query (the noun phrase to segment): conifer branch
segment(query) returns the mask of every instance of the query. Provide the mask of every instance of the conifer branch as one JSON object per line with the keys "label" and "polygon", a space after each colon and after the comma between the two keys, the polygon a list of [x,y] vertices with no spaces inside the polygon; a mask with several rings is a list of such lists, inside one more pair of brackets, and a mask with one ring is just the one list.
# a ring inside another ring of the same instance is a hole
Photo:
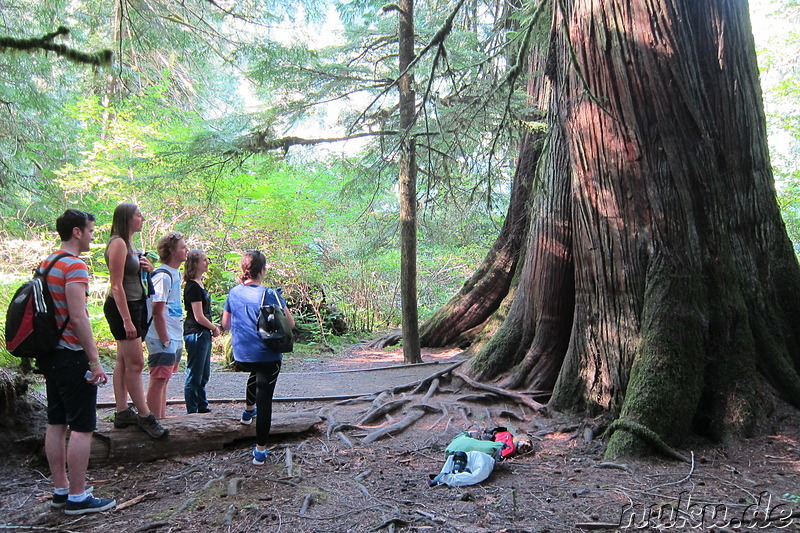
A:
{"label": "conifer branch", "polygon": [[86,53],[64,45],[53,43],[53,39],[59,36],[65,36],[69,34],[69,28],[61,26],[54,32],[46,34],[39,38],[22,39],[13,37],[0,37],[0,53],[6,53],[9,49],[32,53],[41,50],[52,52],[75,63],[91,65],[95,67],[109,66],[113,58],[113,52],[108,49],[102,50],[92,53]]}
{"label": "conifer branch", "polygon": [[236,144],[236,148],[242,152],[259,153],[264,153],[274,150],[283,149],[285,153],[291,146],[311,146],[320,144],[340,142],[365,137],[376,136],[397,135],[398,131],[390,131],[382,130],[384,131],[364,132],[348,135],[342,137],[326,138],[303,138],[294,136],[290,136],[279,138],[269,139],[266,132],[258,132],[245,136]]}

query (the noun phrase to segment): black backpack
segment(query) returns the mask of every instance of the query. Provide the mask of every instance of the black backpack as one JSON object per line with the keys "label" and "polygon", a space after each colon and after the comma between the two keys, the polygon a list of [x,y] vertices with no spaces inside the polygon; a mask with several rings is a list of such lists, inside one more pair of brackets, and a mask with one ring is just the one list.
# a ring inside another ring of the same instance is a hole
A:
{"label": "black backpack", "polygon": [[293,352],[293,339],[292,330],[284,313],[280,305],[280,299],[276,297],[278,301],[278,305],[265,304],[265,298],[270,289],[265,289],[263,296],[257,321],[257,328],[259,335],[267,347],[274,352],[283,353]]}
{"label": "black backpack", "polygon": [[57,325],[54,302],[45,279],[55,264],[64,257],[73,255],[69,253],[60,253],[43,271],[38,268],[34,271],[34,277],[22,285],[15,293],[7,309],[5,333],[6,348],[12,355],[23,358],[29,358],[49,355],[54,352],[69,321],[69,316],[60,329]]}

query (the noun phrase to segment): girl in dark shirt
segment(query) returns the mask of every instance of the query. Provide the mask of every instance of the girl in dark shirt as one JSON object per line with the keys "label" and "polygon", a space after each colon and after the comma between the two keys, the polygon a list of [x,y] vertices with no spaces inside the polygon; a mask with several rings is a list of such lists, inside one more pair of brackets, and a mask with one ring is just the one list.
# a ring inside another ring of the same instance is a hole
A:
{"label": "girl in dark shirt", "polygon": [[203,276],[208,270],[210,262],[203,250],[192,250],[188,254],[184,270],[184,306],[186,313],[184,324],[184,343],[187,355],[187,363],[184,393],[187,413],[210,413],[205,387],[210,377],[210,365],[212,338],[220,335],[220,329],[211,322],[211,313],[210,296],[203,284]]}

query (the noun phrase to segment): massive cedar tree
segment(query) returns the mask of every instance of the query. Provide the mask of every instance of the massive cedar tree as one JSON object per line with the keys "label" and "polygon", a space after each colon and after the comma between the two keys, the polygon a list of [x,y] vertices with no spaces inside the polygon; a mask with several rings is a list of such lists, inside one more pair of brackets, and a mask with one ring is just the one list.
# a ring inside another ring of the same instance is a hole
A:
{"label": "massive cedar tree", "polygon": [[655,0],[646,2],[623,0],[556,0],[547,69],[552,86],[547,147],[540,167],[542,184],[534,193],[529,234],[514,300],[500,329],[470,362],[470,373],[484,380],[497,379],[506,387],[553,391],[549,405],[555,409],[593,415],[606,412],[617,418],[607,452],[611,455],[650,452],[654,434],[675,444],[693,430],[717,439],[753,433],[769,411],[773,393],[800,407],[800,270],[779,213],[769,159],[757,66],[747,4],[744,0]]}

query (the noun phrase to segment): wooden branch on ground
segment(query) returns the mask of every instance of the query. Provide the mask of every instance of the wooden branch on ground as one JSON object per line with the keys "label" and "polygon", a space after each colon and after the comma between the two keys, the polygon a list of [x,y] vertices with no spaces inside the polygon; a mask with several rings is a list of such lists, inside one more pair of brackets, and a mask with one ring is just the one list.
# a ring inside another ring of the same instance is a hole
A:
{"label": "wooden branch on ground", "polygon": [[510,398],[533,409],[536,413],[545,410],[545,406],[542,404],[524,396],[524,395],[516,392],[485,384],[476,381],[462,373],[454,371],[453,374],[463,380],[471,387],[481,390],[485,390],[503,396]]}

